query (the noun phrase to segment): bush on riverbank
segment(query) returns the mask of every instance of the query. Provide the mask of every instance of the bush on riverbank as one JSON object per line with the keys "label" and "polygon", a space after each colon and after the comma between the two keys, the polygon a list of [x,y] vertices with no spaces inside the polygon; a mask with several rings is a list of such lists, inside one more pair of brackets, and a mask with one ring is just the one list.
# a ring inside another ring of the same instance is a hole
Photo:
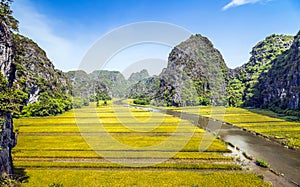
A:
{"label": "bush on riverbank", "polygon": [[256,159],[255,163],[259,166],[266,168],[270,167],[269,166],[269,163],[268,163],[265,161],[261,159]]}

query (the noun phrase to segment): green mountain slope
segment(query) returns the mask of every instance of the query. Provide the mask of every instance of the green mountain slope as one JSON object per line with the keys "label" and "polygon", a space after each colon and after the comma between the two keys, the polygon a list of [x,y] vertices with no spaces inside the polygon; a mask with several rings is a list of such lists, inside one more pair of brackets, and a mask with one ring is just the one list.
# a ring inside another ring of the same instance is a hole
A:
{"label": "green mountain slope", "polygon": [[285,110],[297,110],[299,111],[290,114],[300,114],[300,55],[299,51],[300,49],[300,30],[297,35],[294,37],[294,41],[289,49],[285,51],[271,62],[269,71],[262,73],[258,79],[258,83],[255,88],[258,92],[254,93],[253,97],[249,99],[248,104],[252,106],[259,107],[270,108],[276,111]]}
{"label": "green mountain slope", "polygon": [[12,34],[14,51],[15,54],[13,64],[15,67],[15,78],[13,83],[15,88],[22,91],[28,95],[24,103],[22,114],[28,116],[46,116],[61,113],[71,108],[71,98],[69,94],[71,88],[68,80],[62,71],[55,69],[53,64],[47,57],[45,52],[34,42],[28,38],[18,34]]}
{"label": "green mountain slope", "polygon": [[[174,48],[169,55],[168,61],[168,65],[158,77],[148,78],[148,79],[133,86],[128,96],[137,97],[144,97],[148,98],[155,104],[170,106],[182,106],[204,104],[219,104],[225,101],[224,93],[225,79],[227,72],[227,67],[223,59],[221,54],[206,37],[197,34],[191,36],[189,39],[181,43]],[[141,93],[137,93],[139,89]],[[155,85],[150,85],[152,83]]]}
{"label": "green mountain slope", "polygon": [[130,87],[128,96],[132,98],[143,98],[151,101],[152,104],[172,106],[181,106],[201,104],[203,105],[212,104],[220,104],[230,106],[247,106],[260,107],[281,110],[299,110],[299,96],[300,92],[299,75],[299,32],[296,37],[284,35],[272,35],[267,37],[252,48],[250,60],[240,67],[233,69],[228,69],[219,51],[213,47],[212,43],[206,38],[199,35],[194,35],[174,48],[171,52],[168,59],[168,65],[159,76],[146,79],[137,83]]}
{"label": "green mountain slope", "polygon": [[242,66],[230,71],[227,82],[227,88],[226,86],[228,106],[232,106],[251,105],[251,99],[253,95],[260,92],[260,90],[257,90],[255,87],[258,82],[259,76],[263,73],[268,72],[272,65],[272,61],[281,55],[285,51],[289,49],[293,41],[293,37],[284,35],[277,35],[273,34],[273,35],[267,37],[262,41],[261,41],[253,47],[251,53],[250,51],[251,56],[248,62],[243,65]]}

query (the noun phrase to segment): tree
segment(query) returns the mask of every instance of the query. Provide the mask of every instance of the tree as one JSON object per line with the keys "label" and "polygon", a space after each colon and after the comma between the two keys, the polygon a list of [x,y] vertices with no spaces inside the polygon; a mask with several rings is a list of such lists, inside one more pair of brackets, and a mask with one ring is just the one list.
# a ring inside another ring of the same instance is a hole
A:
{"label": "tree", "polygon": [[24,100],[25,101],[28,95],[22,91],[20,90],[13,90],[13,89],[9,87],[9,84],[5,77],[0,72],[0,114],[7,113],[17,113],[20,111],[20,107],[21,107],[25,104]]}
{"label": "tree", "polygon": [[91,95],[90,96],[89,101],[92,102],[96,102],[97,100],[97,96],[93,94]]}
{"label": "tree", "polygon": [[15,19],[12,15],[13,11],[10,8],[10,4],[14,1],[12,0],[0,0],[0,19],[1,23],[6,25],[9,29],[11,29],[15,31],[18,31],[18,20]]}

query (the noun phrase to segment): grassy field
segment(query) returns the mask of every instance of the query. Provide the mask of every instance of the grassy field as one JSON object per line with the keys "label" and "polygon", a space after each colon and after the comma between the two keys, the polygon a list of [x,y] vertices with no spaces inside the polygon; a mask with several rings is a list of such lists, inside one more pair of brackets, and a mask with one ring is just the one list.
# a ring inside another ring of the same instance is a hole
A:
{"label": "grassy field", "polygon": [[281,142],[285,145],[296,148],[300,148],[300,121],[292,121],[285,116],[277,114],[273,112],[267,110],[238,108],[208,107],[200,106],[202,107],[196,107],[168,108],[173,110],[186,112],[189,113],[199,114],[203,116],[214,118],[222,121],[227,122],[246,129],[263,135]]}
{"label": "grassy field", "polygon": [[60,170],[51,170],[45,169],[39,170],[34,169],[30,170],[26,170],[31,180],[30,184],[33,186],[46,186],[43,184],[51,184],[56,178],[56,184],[64,184],[64,186],[85,186],[89,187],[106,186],[190,186],[204,186],[208,187],[225,186],[243,186],[247,187],[258,186],[270,186],[267,184],[263,184],[261,180],[256,175],[234,172],[235,173],[229,172],[225,173],[217,172],[213,172],[209,173],[203,172],[177,171],[153,171],[149,170],[147,171],[143,170],[121,171],[116,170],[108,171],[86,170],[82,170],[78,171],[70,169]]}
{"label": "grassy field", "polygon": [[[169,115],[145,111],[140,109],[109,105],[95,108],[95,103],[90,106],[65,113],[54,117],[14,119],[15,127],[19,132],[17,145],[13,150],[14,164],[16,168],[23,169],[29,177],[28,182],[22,185],[27,186],[47,186],[52,183],[61,184],[65,186],[204,186],[269,186],[257,176],[242,170],[240,166],[234,163],[232,157],[224,156],[223,153],[228,153],[227,145],[219,140],[214,138],[204,136],[204,130],[196,128],[188,121],[178,119]],[[200,143],[208,143],[209,147],[205,151],[199,152]]]}

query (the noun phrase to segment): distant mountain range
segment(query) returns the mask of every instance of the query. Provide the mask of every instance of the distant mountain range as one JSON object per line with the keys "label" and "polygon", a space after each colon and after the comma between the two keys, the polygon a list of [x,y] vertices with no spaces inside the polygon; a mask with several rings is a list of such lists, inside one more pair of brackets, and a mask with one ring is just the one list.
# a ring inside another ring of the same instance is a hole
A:
{"label": "distant mountain range", "polygon": [[[159,76],[153,77],[143,80],[132,86],[128,94],[130,97],[143,98],[147,98],[151,100],[153,104],[161,104],[169,106],[180,106],[204,104],[221,104],[234,107],[245,106],[268,108],[278,112],[293,110],[289,114],[297,114],[300,108],[299,100],[300,96],[300,64],[299,45],[300,31],[295,37],[283,35],[271,35],[253,47],[249,61],[240,67],[233,69],[228,69],[219,51],[213,47],[212,43],[206,38],[200,35],[194,35],[174,48],[169,56],[167,69],[166,67]],[[193,84],[188,84],[189,80]]]}
{"label": "distant mountain range", "polygon": [[[9,85],[21,97],[17,99],[20,114],[27,115],[53,115],[72,108],[72,100],[71,96],[89,99],[98,93],[119,98],[127,97],[132,98],[146,99],[155,105],[175,106],[206,105],[248,106],[268,108],[277,111],[291,110],[298,111],[300,107],[300,73],[299,48],[300,32],[296,36],[276,35],[270,35],[253,47],[249,61],[240,67],[230,70],[226,65],[221,54],[206,37],[196,34],[174,47],[168,58],[168,64],[158,76],[149,76],[147,70],[133,73],[127,81],[119,71],[98,70],[88,74],[81,70],[64,73],[60,70],[56,70],[44,51],[33,41],[19,34],[12,33],[5,25],[0,24],[1,50],[0,67],[2,76],[7,82],[2,86]],[[1,105],[5,105],[4,99]],[[47,108],[52,111],[47,112]]]}

